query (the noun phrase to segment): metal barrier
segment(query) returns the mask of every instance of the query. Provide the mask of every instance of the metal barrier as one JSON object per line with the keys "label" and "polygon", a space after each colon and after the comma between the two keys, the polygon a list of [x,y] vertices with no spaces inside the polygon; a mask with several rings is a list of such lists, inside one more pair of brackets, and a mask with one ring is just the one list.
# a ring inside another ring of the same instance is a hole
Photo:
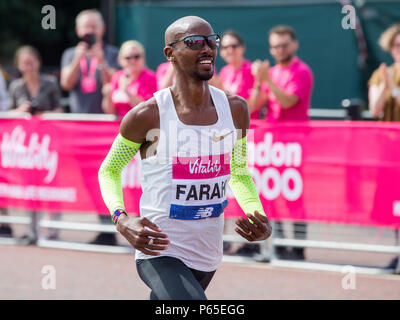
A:
{"label": "metal barrier", "polygon": [[[398,238],[398,244],[393,246],[381,245],[370,245],[359,243],[346,243],[322,241],[277,238],[275,231],[269,240],[254,243],[260,246],[260,254],[253,257],[224,256],[224,261],[244,262],[251,261],[256,261],[269,262],[274,266],[320,270],[340,272],[344,266],[339,265],[282,260],[277,259],[276,248],[279,246],[288,246],[302,248],[317,248],[329,250],[339,250],[384,253],[396,254],[400,259],[400,231],[397,230]],[[41,229],[48,228],[63,230],[71,230],[87,232],[93,232],[116,233],[116,228],[112,225],[44,220],[39,217],[35,220],[28,217],[8,216],[0,216],[0,223],[26,225],[37,232],[37,244],[39,247],[113,253],[132,253],[134,249],[129,246],[108,246],[66,241],[54,240],[48,240],[42,234]],[[46,114],[41,117],[48,120],[69,120],[74,121],[78,120],[91,121],[113,121],[117,118],[112,115],[65,114]],[[372,268],[366,267],[355,267],[356,272],[374,274],[400,273],[400,263],[398,263],[395,269]],[[331,116],[333,111],[338,118],[344,118],[346,114],[345,110],[325,110],[311,109],[311,113],[315,116]],[[29,243],[25,240],[0,237],[0,244],[25,245]],[[0,118],[21,118],[28,119],[31,115],[23,113],[0,113]],[[224,234],[223,240],[231,242],[248,243],[246,240],[237,235]]]}
{"label": "metal barrier", "polygon": [[[26,225],[31,229],[37,230],[37,240],[36,245],[40,247],[49,248],[64,249],[95,252],[114,253],[133,253],[134,249],[128,245],[120,245],[116,246],[91,244],[79,242],[75,242],[59,240],[49,240],[43,235],[42,228],[48,228],[62,230],[80,231],[87,232],[118,233],[114,225],[108,225],[92,223],[56,221],[41,219],[40,218],[36,221],[28,217],[12,216],[0,216],[0,223],[15,224],[22,224]],[[269,252],[266,241],[259,241],[253,243],[260,245],[260,255],[257,260],[269,261]],[[20,245],[24,245],[28,244],[28,240],[22,240],[11,238],[0,237],[0,244]],[[245,262],[254,261],[253,258],[240,256],[225,256],[225,261],[240,262]],[[239,236],[231,235],[223,235],[223,241],[247,243],[247,241]]]}
{"label": "metal barrier", "polygon": [[[273,231],[273,233],[270,239],[271,250],[270,253],[270,261],[271,265],[276,266],[294,268],[300,268],[314,270],[321,270],[338,272],[342,272],[344,265],[332,264],[313,263],[304,261],[299,261],[281,260],[276,257],[276,247],[281,246],[288,246],[296,248],[316,248],[328,250],[338,250],[364,252],[387,253],[392,254],[396,254],[400,261],[400,230],[396,230],[397,236],[397,245],[378,245],[358,243],[353,243],[330,241],[306,240],[278,238]],[[397,266],[391,269],[368,267],[354,267],[355,271],[359,273],[374,274],[385,274],[400,273],[400,263],[398,260]]]}
{"label": "metal barrier", "polygon": [[[9,216],[0,216],[0,223],[9,224],[9,225],[18,224],[24,225],[31,226],[32,220],[31,222],[31,218],[27,217]],[[22,244],[24,245],[28,243],[27,242],[20,239],[14,238],[0,237],[0,244],[7,244],[11,245]]]}
{"label": "metal barrier", "polygon": [[[396,245],[378,245],[358,243],[351,243],[332,241],[304,240],[277,238],[274,231],[272,235],[268,240],[264,241],[254,242],[255,245],[259,245],[260,253],[251,257],[236,255],[224,255],[223,261],[244,263],[242,262],[269,262],[272,266],[338,272],[342,272],[343,265],[327,263],[319,263],[303,261],[280,260],[276,254],[276,248],[280,246],[285,246],[297,248],[317,248],[327,250],[337,250],[394,254],[400,257],[400,242]],[[0,223],[17,224],[21,224],[26,225],[31,228],[37,228],[38,232],[37,246],[45,248],[65,249],[94,252],[99,252],[119,254],[133,253],[134,249],[128,245],[121,245],[115,246],[90,244],[82,242],[76,242],[60,240],[49,240],[44,237],[42,232],[43,228],[89,232],[118,233],[113,225],[105,225],[93,223],[70,222],[64,221],[55,221],[40,219],[35,224],[30,217],[8,216],[0,216]],[[390,269],[371,267],[354,267],[355,272],[367,274],[385,274],[400,273],[400,266],[398,262],[397,268]],[[228,242],[249,243],[238,235],[229,234],[223,234],[223,240]],[[28,245],[27,241],[7,238],[0,238],[0,244],[17,245]],[[398,235],[400,239],[400,231],[397,230]],[[275,228],[273,220],[273,229]]]}

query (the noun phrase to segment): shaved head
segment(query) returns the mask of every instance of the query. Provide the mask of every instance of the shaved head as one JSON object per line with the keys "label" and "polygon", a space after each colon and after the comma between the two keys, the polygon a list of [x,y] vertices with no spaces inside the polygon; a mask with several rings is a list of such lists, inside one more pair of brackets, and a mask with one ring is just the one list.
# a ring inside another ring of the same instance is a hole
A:
{"label": "shaved head", "polygon": [[[212,78],[214,71],[214,63],[217,52],[217,47],[209,44],[207,39],[203,41],[201,46],[194,48],[182,43],[176,43],[177,40],[181,40],[187,36],[194,35],[203,36],[204,38],[214,34],[213,28],[211,26],[206,20],[196,16],[187,16],[179,19],[172,23],[165,31],[165,42],[164,53],[166,57],[172,64],[177,78],[182,77],[193,79],[200,81],[206,81]],[[170,45],[173,41],[176,45]]]}
{"label": "shaved head", "polygon": [[178,40],[182,36],[186,34],[191,32],[191,30],[199,26],[206,25],[212,30],[211,25],[205,20],[199,17],[195,16],[187,16],[179,19],[174,22],[166,29],[165,34],[165,44],[166,46],[173,41]]}

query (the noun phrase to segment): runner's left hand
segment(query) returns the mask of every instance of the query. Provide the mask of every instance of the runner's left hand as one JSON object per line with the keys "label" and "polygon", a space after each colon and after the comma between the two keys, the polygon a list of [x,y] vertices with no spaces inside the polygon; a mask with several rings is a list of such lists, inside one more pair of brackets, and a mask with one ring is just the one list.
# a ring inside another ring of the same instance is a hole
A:
{"label": "runner's left hand", "polygon": [[[269,238],[272,232],[272,228],[266,216],[262,215],[257,211],[255,210],[254,215],[250,214],[246,214],[248,219],[241,217],[236,220],[236,225],[239,227],[234,229],[239,235],[251,242],[256,241],[260,241],[265,240]],[[250,220],[254,222],[255,223],[251,223]]]}

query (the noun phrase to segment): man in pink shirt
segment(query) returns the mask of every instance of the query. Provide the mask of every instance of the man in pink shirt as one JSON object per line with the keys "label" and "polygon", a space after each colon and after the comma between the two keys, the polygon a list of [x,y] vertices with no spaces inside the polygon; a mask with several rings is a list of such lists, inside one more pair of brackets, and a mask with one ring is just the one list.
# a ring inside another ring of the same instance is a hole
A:
{"label": "man in pink shirt", "polygon": [[299,120],[308,120],[308,110],[310,106],[313,83],[313,75],[310,67],[298,58],[296,54],[299,45],[293,29],[288,26],[277,26],[270,31],[269,36],[270,52],[276,61],[276,65],[271,68],[268,61],[255,61],[252,67],[255,80],[249,103],[250,112],[259,109],[268,103],[267,113],[266,117],[268,121]]}
{"label": "man in pink shirt", "polygon": [[[249,106],[250,112],[254,112],[267,104],[267,112],[266,117],[267,121],[305,121],[309,120],[308,111],[310,107],[313,84],[313,75],[310,67],[298,58],[296,54],[299,45],[296,36],[295,31],[289,26],[280,25],[270,30],[269,35],[269,40],[270,52],[276,62],[275,66],[271,67],[268,61],[255,61],[252,66],[252,71],[255,78],[254,86],[249,101]],[[276,251],[278,257],[283,258],[302,260],[304,259],[304,248],[295,248],[290,251],[285,247],[278,247]],[[304,207],[301,198],[294,202],[287,200],[286,203],[295,216],[304,217]],[[294,235],[296,239],[306,239],[306,224],[302,222],[294,222]],[[284,234],[281,222],[277,221],[275,227],[277,236],[283,238]]]}

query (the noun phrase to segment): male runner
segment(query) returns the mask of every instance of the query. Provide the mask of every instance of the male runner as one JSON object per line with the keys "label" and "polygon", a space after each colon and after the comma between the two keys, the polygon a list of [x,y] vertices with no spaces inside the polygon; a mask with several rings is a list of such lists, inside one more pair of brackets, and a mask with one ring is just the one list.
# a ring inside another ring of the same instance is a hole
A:
{"label": "male runner", "polygon": [[[151,290],[150,299],[158,300],[179,299],[207,299],[204,292],[222,259],[223,211],[227,204],[225,191],[228,181],[231,188],[248,219],[241,217],[236,220],[236,232],[249,241],[267,240],[271,233],[271,228],[261,205],[256,188],[247,167],[246,133],[249,127],[249,112],[245,100],[237,96],[227,95],[222,91],[208,85],[208,81],[213,75],[219,39],[208,22],[198,17],[188,16],[175,21],[166,29],[164,54],[173,65],[176,76],[175,84],[171,87],[155,92],[154,97],[132,109],[122,120],[120,131],[99,171],[99,180],[103,198],[119,231],[136,250],[136,263],[139,275]],[[128,215],[124,208],[120,176],[123,168],[133,157],[140,150],[143,173],[142,186],[143,193],[140,202],[140,217]]]}

